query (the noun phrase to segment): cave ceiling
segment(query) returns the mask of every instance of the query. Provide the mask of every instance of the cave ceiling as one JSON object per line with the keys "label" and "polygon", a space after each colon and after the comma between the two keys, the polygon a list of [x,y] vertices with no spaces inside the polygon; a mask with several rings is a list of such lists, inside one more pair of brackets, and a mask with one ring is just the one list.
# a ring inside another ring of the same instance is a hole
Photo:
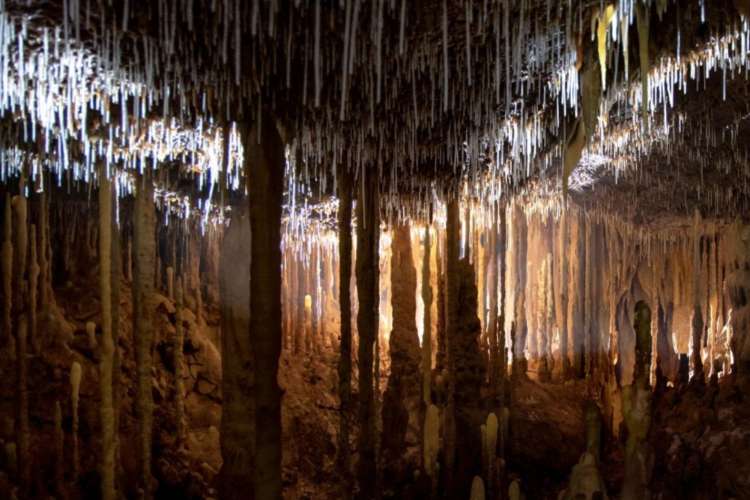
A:
{"label": "cave ceiling", "polygon": [[750,33],[743,1],[666,0],[566,1],[289,0],[27,1],[0,1],[0,66],[2,73],[0,136],[3,181],[23,171],[42,189],[39,172],[50,171],[50,182],[86,184],[102,174],[115,177],[121,194],[128,195],[139,170],[154,167],[157,197],[175,213],[219,216],[224,205],[245,195],[243,146],[250,123],[279,127],[288,146],[286,206],[308,207],[331,199],[339,169],[377,173],[387,206],[402,203],[421,213],[437,196],[457,192],[487,203],[521,192],[542,198],[568,192],[577,203],[606,209],[645,223],[660,214],[690,214],[697,208],[706,216],[726,217],[748,214],[747,118]]}

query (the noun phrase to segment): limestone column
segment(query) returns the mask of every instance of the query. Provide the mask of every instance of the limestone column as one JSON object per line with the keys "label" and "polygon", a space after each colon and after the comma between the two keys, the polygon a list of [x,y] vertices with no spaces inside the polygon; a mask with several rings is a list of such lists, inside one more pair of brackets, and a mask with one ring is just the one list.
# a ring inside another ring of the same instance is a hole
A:
{"label": "limestone column", "polygon": [[[250,275],[250,247],[251,243],[250,224],[246,209],[234,207],[229,225],[224,236],[220,257],[220,297],[222,369],[222,392],[223,396],[220,444],[223,463],[220,472],[219,493],[222,500],[254,499],[254,454],[255,444],[254,421],[255,412],[253,378],[253,363],[249,333]],[[178,288],[178,298],[182,291]]]}
{"label": "limestone column", "polygon": [[245,148],[245,164],[249,170],[246,175],[249,204],[251,240],[250,285],[250,319],[249,328],[255,372],[255,448],[256,452],[254,484],[256,500],[276,500],[281,498],[281,393],[278,383],[278,368],[281,346],[281,221],[284,169],[284,144],[274,117],[264,112],[261,123],[255,123],[248,134],[244,134]]}
{"label": "limestone column", "polygon": [[410,228],[408,225],[397,225],[393,231],[391,266],[391,299],[393,311],[392,329],[389,340],[390,368],[390,376],[383,397],[382,418],[383,424],[382,441],[385,475],[394,485],[409,479],[408,473],[419,465],[406,463],[407,442],[418,442],[418,431],[421,422],[420,373],[420,348],[416,322],[416,299],[417,277],[412,254]]}
{"label": "limestone column", "polygon": [[339,280],[340,332],[340,349],[338,367],[339,385],[340,415],[338,449],[338,460],[339,470],[343,477],[341,491],[342,499],[347,500],[351,497],[352,486],[351,481],[351,455],[349,439],[350,433],[350,427],[349,423],[351,408],[351,356],[352,342],[351,319],[351,296],[350,285],[351,281],[352,251],[351,221],[352,213],[352,177],[347,167],[340,168],[338,181],[339,191],[338,230],[339,236]]}
{"label": "limestone column", "polygon": [[375,429],[375,410],[373,368],[373,351],[378,330],[379,308],[379,189],[378,180],[374,172],[363,168],[360,172],[360,191],[356,206],[357,226],[356,276],[359,307],[357,321],[359,340],[358,352],[359,382],[359,411],[360,431],[358,439],[359,459],[357,470],[360,493],[359,498],[363,500],[375,497],[376,468]]}
{"label": "limestone column", "polygon": [[113,398],[113,389],[114,345],[112,327],[112,275],[111,271],[112,263],[111,257],[112,247],[112,185],[106,174],[105,169],[101,168],[99,174],[99,188],[98,192],[99,210],[99,281],[102,321],[101,325],[102,331],[99,368],[100,398],[100,416],[102,437],[101,492],[103,500],[112,500],[116,499],[115,486],[115,479],[116,435]]}
{"label": "limestone column", "polygon": [[153,417],[152,380],[152,353],[153,331],[152,318],[153,312],[151,308],[154,291],[155,255],[155,209],[153,195],[152,173],[146,169],[143,174],[137,178],[134,213],[133,250],[134,254],[133,309],[133,333],[135,344],[136,370],[137,374],[136,411],[138,426],[138,453],[139,485],[143,492],[144,498],[148,499],[152,497],[151,486],[152,479],[151,470],[152,422]]}

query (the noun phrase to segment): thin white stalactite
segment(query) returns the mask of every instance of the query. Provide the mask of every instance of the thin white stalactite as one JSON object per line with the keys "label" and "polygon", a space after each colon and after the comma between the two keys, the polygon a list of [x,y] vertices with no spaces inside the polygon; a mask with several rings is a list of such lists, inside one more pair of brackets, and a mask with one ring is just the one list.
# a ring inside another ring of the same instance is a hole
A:
{"label": "thin white stalactite", "polygon": [[315,91],[314,104],[316,108],[320,106],[322,79],[321,52],[321,28],[320,24],[321,6],[321,0],[316,0],[315,5],[315,19],[314,42],[314,69]]}
{"label": "thin white stalactite", "polygon": [[443,112],[447,114],[449,103],[448,104],[449,95],[449,79],[450,75],[448,45],[448,24],[447,1],[443,0],[443,14],[442,21],[443,43],[443,72],[444,76],[443,81]]}

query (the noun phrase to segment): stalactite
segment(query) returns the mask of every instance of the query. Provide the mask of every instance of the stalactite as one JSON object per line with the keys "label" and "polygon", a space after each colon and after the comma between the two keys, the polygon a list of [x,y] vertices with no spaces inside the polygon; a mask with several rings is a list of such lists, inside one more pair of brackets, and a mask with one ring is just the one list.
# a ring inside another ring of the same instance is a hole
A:
{"label": "stalactite", "polygon": [[99,368],[100,400],[100,417],[102,434],[101,493],[104,500],[114,500],[116,496],[115,478],[116,474],[116,434],[113,397],[114,357],[115,346],[114,342],[112,316],[112,216],[112,187],[103,167],[100,172],[98,199],[99,203],[99,282],[101,306],[102,330]]}
{"label": "stalactite", "polygon": [[351,476],[350,425],[351,401],[351,356],[352,342],[351,319],[351,293],[350,286],[352,273],[351,268],[352,238],[351,234],[352,200],[352,174],[343,166],[339,171],[338,181],[339,193],[338,227],[339,273],[340,338],[338,369],[339,384],[338,393],[340,402],[338,448],[337,461],[342,478],[341,498],[347,500],[351,497],[352,480]]}
{"label": "stalactite", "polygon": [[514,334],[511,330],[511,345],[506,348],[505,319],[507,289],[506,291],[506,278],[507,240],[508,228],[506,206],[502,204],[499,209],[498,250],[498,268],[500,297],[498,307],[500,314],[497,320],[498,335],[499,397],[499,430],[497,456],[497,477],[493,483],[498,496],[502,493],[505,484],[506,448],[508,441],[508,424],[510,412],[510,386],[508,382],[508,370],[509,352],[512,356]]}
{"label": "stalactite", "polygon": [[[305,335],[305,351],[312,356],[314,355],[314,344],[313,321],[313,302],[312,295],[306,294],[304,297],[304,307],[303,320]],[[308,278],[309,280],[309,273]]]}
{"label": "stalactite", "polygon": [[43,191],[39,196],[38,233],[38,241],[39,243],[38,256],[41,280],[40,285],[40,307],[42,311],[46,311],[54,297],[52,289],[50,264],[51,262],[51,248],[49,238],[49,195],[47,191]]}
{"label": "stalactite", "polygon": [[422,349],[422,398],[426,409],[431,404],[432,400],[431,382],[432,374],[432,304],[433,300],[432,287],[430,281],[431,274],[430,267],[431,250],[430,239],[430,228],[428,224],[424,229],[423,243],[424,247],[422,273],[422,298],[424,306],[424,314]]}
{"label": "stalactite", "polygon": [[310,281],[311,279],[310,296],[311,321],[310,328],[311,335],[309,336],[310,352],[319,355],[323,347],[320,329],[320,325],[318,312],[320,307],[321,291],[319,286],[320,272],[320,244],[316,241],[312,251]]}
{"label": "stalactite", "polygon": [[3,232],[4,236],[2,247],[2,266],[3,288],[3,332],[0,341],[2,348],[9,346],[13,339],[12,332],[12,319],[13,275],[12,213],[10,196],[5,196],[5,202]]}
{"label": "stalactite", "polygon": [[250,278],[250,255],[247,250],[251,243],[250,224],[246,210],[237,208],[232,211],[230,222],[224,236],[220,257],[220,295],[222,371],[222,389],[223,397],[220,444],[223,463],[220,471],[219,493],[222,500],[254,499],[255,416],[254,367],[249,331]]}
{"label": "stalactite", "polygon": [[487,284],[486,282],[489,253],[487,248],[489,238],[487,232],[483,228],[474,230],[474,240],[473,245],[475,249],[474,263],[476,271],[478,295],[478,308],[477,312],[482,329],[481,343],[483,347],[483,351],[487,352],[489,341],[489,328],[487,323],[486,310],[487,299],[486,295],[487,291]]}
{"label": "stalactite", "polygon": [[303,351],[312,357],[314,355],[313,348],[314,341],[313,336],[312,300],[312,294],[314,293],[312,279],[314,263],[314,258],[312,249],[308,249],[309,255],[306,267],[301,277],[303,285],[302,306],[302,313],[300,318],[302,322],[304,335],[303,336]]}
{"label": "stalactite", "polygon": [[[673,305],[671,302],[665,306],[660,301],[658,305],[657,334],[657,356],[656,360],[658,373],[662,376],[676,383],[677,367],[677,358],[674,347],[672,345],[672,325]],[[657,386],[659,386],[661,381],[657,378]]]}
{"label": "stalactite", "polygon": [[558,244],[559,262],[559,291],[556,299],[557,307],[557,320],[560,333],[560,341],[561,373],[563,380],[568,379],[571,370],[568,339],[569,339],[568,328],[568,299],[569,295],[568,290],[568,257],[570,245],[568,238],[568,210],[564,207],[560,218],[558,234],[559,238]]}
{"label": "stalactite", "polygon": [[492,207],[491,225],[488,237],[488,246],[487,253],[489,257],[487,268],[488,319],[487,325],[489,344],[489,382],[491,398],[490,407],[494,412],[501,407],[500,395],[501,361],[502,356],[500,352],[503,347],[498,335],[498,328],[500,324],[498,316],[498,264],[497,248],[498,224],[499,220],[497,207]]}
{"label": "stalactite", "polygon": [[701,354],[701,349],[704,327],[704,322],[700,305],[694,305],[691,317],[691,343],[692,349],[690,355],[690,361],[692,368],[692,380],[698,383],[704,382],[704,369]]}
{"label": "stalactite", "polygon": [[360,170],[361,191],[356,205],[357,229],[356,275],[359,307],[357,321],[357,328],[359,336],[359,409],[360,431],[358,439],[359,459],[357,470],[359,485],[359,498],[363,500],[373,498],[375,493],[376,465],[375,432],[375,413],[373,367],[373,350],[378,332],[379,306],[379,215],[380,211],[378,178],[370,171]]}
{"label": "stalactite", "polygon": [[135,255],[133,283],[133,335],[135,342],[135,350],[137,381],[136,410],[138,425],[138,461],[139,479],[138,484],[145,499],[151,498],[152,494],[151,458],[153,414],[152,383],[152,348],[153,330],[151,305],[154,292],[155,252],[155,208],[153,202],[152,174],[146,170],[136,181],[137,186],[133,219],[134,226],[133,235],[133,248]]}
{"label": "stalactite", "polygon": [[297,254],[296,270],[296,275],[294,279],[296,280],[296,293],[295,302],[296,314],[294,351],[296,355],[306,351],[306,334],[304,318],[304,307],[306,292],[306,272],[303,253],[301,252]]}
{"label": "stalactite", "polygon": [[[284,169],[284,143],[278,131],[275,119],[271,116],[263,116],[263,125],[255,123],[249,134],[242,134],[245,145],[245,165],[250,167],[247,177],[251,237],[250,324],[249,329],[255,369],[254,379],[256,400],[255,427],[255,500],[271,500],[281,497],[281,393],[277,379],[279,359],[281,348],[281,255],[280,251],[281,237],[280,233]],[[259,138],[257,144],[253,138]]]}
{"label": "stalactite", "polygon": [[637,29],[639,42],[639,53],[641,77],[641,117],[644,130],[648,130],[649,118],[649,73],[650,69],[649,48],[650,12],[650,3],[647,7],[640,2],[636,2],[635,8]]}
{"label": "stalactite", "polygon": [[321,255],[321,294],[322,296],[318,322],[319,326],[319,333],[321,340],[321,352],[328,352],[333,349],[337,344],[333,338],[333,329],[329,326],[332,321],[331,313],[335,308],[336,304],[334,290],[335,286],[334,281],[334,270],[332,254],[330,247],[321,243],[320,249]]}
{"label": "stalactite", "polygon": [[692,380],[701,383],[704,381],[704,369],[701,354],[701,349],[703,344],[704,322],[702,314],[702,303],[701,288],[703,283],[702,262],[701,258],[703,246],[702,221],[700,212],[696,209],[694,213],[693,222],[692,276],[692,293],[691,340],[692,350],[690,353],[690,358],[692,370]]}
{"label": "stalactite", "polygon": [[526,377],[527,363],[524,352],[526,347],[527,329],[525,295],[527,280],[526,273],[527,251],[527,224],[526,217],[520,207],[516,206],[514,217],[514,252],[515,260],[514,265],[516,269],[515,274],[515,289],[514,320],[516,336],[516,341],[513,347],[513,377]]}
{"label": "stalactite", "polygon": [[537,315],[538,341],[538,377],[541,382],[549,382],[551,378],[551,371],[550,360],[548,356],[548,332],[550,327],[549,316],[550,305],[548,290],[549,290],[550,270],[550,257],[547,255],[542,258],[539,266]]}
{"label": "stalactite", "polygon": [[393,326],[389,340],[390,374],[387,387],[383,396],[382,416],[383,426],[382,434],[383,438],[382,447],[386,476],[392,484],[396,485],[410,478],[411,472],[417,468],[418,464],[410,464],[406,459],[407,443],[418,441],[418,430],[421,422],[420,373],[420,349],[416,321],[416,298],[417,276],[412,253],[410,227],[404,224],[396,226],[393,230],[391,266],[391,298],[393,309]]}
{"label": "stalactite", "polygon": [[436,372],[441,376],[447,367],[446,323],[446,296],[445,298],[446,286],[444,264],[445,257],[443,248],[438,232],[438,239],[436,243],[437,249],[436,267],[437,285],[438,294],[437,299],[437,325],[436,335],[437,339],[436,366]]}
{"label": "stalactite", "polygon": [[568,299],[568,331],[569,337],[568,346],[573,356],[572,370],[576,377],[580,378],[584,376],[585,363],[584,340],[584,306],[581,293],[585,286],[584,261],[584,242],[585,222],[584,217],[579,211],[570,223],[570,245]]}
{"label": "stalactite", "polygon": [[293,334],[295,322],[293,314],[294,309],[293,278],[294,258],[288,246],[284,251],[283,260],[283,298],[282,309],[284,317],[284,321],[282,343],[282,349],[287,352],[291,352],[294,345],[293,341],[294,339]]}
{"label": "stalactite", "polygon": [[79,405],[80,389],[82,378],[82,369],[80,364],[76,360],[71,365],[70,373],[72,424],[72,484],[77,485],[80,469],[80,460],[78,436],[79,422]]}

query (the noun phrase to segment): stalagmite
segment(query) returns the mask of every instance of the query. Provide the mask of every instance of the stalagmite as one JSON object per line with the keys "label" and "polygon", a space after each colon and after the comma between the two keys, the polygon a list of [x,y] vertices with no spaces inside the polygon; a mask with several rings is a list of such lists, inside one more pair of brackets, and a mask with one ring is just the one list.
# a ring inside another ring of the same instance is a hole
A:
{"label": "stalagmite", "polygon": [[[13,261],[14,273],[14,288],[18,292],[14,295],[20,299],[13,302],[17,313],[25,309],[29,305],[25,302],[24,297],[28,291],[28,283],[25,278],[25,274],[27,270],[28,240],[27,211],[27,199],[23,196],[19,195],[13,197],[12,203],[14,219],[13,224],[15,231],[13,231],[14,241]],[[21,188],[23,192],[23,182],[21,182]]]}
{"label": "stalagmite", "polygon": [[40,343],[38,327],[38,293],[40,269],[37,259],[37,229],[35,225],[31,223],[29,235],[29,258],[27,274],[29,286],[28,291],[28,303],[29,325],[28,335],[29,339],[28,343],[32,346],[32,350],[37,354],[40,350]]}
{"label": "stalagmite", "polygon": [[64,474],[65,467],[64,444],[64,434],[62,426],[62,411],[60,401],[56,401],[55,404],[54,428],[55,462],[54,474],[55,480],[55,491],[60,498],[65,498],[65,491],[66,493]]}
{"label": "stalagmite", "polygon": [[440,449],[439,431],[440,429],[440,416],[438,407],[431,403],[427,408],[425,415],[424,431],[423,438],[423,466],[426,473],[431,479],[432,493],[434,496],[438,478],[438,460]]}
{"label": "stalagmite", "polygon": [[387,387],[383,396],[382,420],[383,424],[383,434],[382,450],[386,477],[395,484],[408,479],[411,471],[416,469],[419,464],[410,464],[405,458],[408,442],[417,442],[421,419],[420,376],[420,349],[416,321],[416,297],[417,277],[412,254],[410,227],[404,224],[396,226],[393,230],[391,266],[391,300],[393,311],[393,327],[389,339],[390,373]]}
{"label": "stalagmite", "polygon": [[114,357],[115,346],[113,333],[112,310],[112,219],[112,187],[103,167],[100,172],[98,199],[99,203],[99,281],[102,323],[102,328],[99,368],[100,400],[100,416],[102,435],[101,493],[104,500],[114,500],[116,496],[115,476],[116,472],[116,434],[113,397]]}
{"label": "stalagmite", "polygon": [[453,495],[457,487],[454,479],[456,459],[456,406],[455,393],[456,389],[455,370],[455,348],[453,344],[458,334],[458,317],[459,313],[458,296],[459,287],[458,274],[460,232],[459,223],[459,208],[458,203],[454,198],[447,202],[447,215],[445,239],[446,249],[445,286],[445,331],[446,357],[446,404],[443,427],[443,449],[444,481],[449,495]]}
{"label": "stalagmite", "polygon": [[608,500],[605,483],[597,466],[597,462],[593,454],[586,452],[581,456],[579,463],[575,465],[571,473],[568,488],[560,495],[559,500],[593,499]]}
{"label": "stalagmite", "polygon": [[31,484],[30,431],[29,424],[29,406],[27,350],[28,320],[26,314],[22,313],[18,318],[18,324],[16,332],[16,442],[18,477],[22,495],[28,495]]}
{"label": "stalagmite", "polygon": [[274,117],[263,115],[263,126],[256,122],[248,135],[243,133],[245,145],[245,165],[249,167],[247,174],[251,239],[249,334],[254,362],[255,412],[255,467],[254,484],[256,500],[273,500],[281,497],[281,392],[277,380],[281,342],[281,237],[280,232],[284,169],[284,144]]}
{"label": "stalagmite", "polygon": [[692,375],[691,379],[697,383],[704,383],[704,369],[701,354],[702,343],[704,327],[704,322],[702,317],[702,313],[700,305],[694,305],[691,317],[691,341],[692,350],[690,354],[690,362],[692,369]]}
{"label": "stalagmite", "polygon": [[485,490],[484,483],[481,477],[477,476],[473,478],[470,495],[470,500],[485,500]]}
{"label": "stalagmite", "polygon": [[627,427],[628,435],[625,450],[625,473],[621,498],[626,500],[649,498],[649,485],[653,463],[652,453],[647,442],[647,438],[651,422],[651,390],[649,386],[650,365],[652,344],[650,328],[651,322],[651,311],[645,302],[641,301],[635,305],[634,327],[636,334],[636,351],[633,383],[623,388],[622,399],[624,421]]}
{"label": "stalagmite", "polygon": [[357,230],[356,272],[358,304],[357,329],[359,336],[358,356],[359,378],[359,416],[360,430],[358,438],[359,461],[357,467],[357,473],[359,485],[359,499],[364,500],[374,498],[375,492],[376,464],[375,433],[375,412],[373,366],[373,350],[378,330],[379,308],[379,235],[380,212],[378,179],[371,170],[362,169],[360,173],[360,193],[356,204]]}
{"label": "stalagmite", "polygon": [[508,491],[508,496],[509,500],[523,500],[524,498],[518,480],[514,480],[510,485]]}
{"label": "stalagmite", "polygon": [[72,421],[72,484],[76,485],[78,481],[78,477],[80,469],[80,460],[78,436],[79,422],[79,407],[80,389],[82,378],[82,369],[80,364],[74,360],[70,370],[71,403]]}
{"label": "stalagmite", "polygon": [[[220,472],[219,493],[222,500],[252,499],[254,494],[254,475],[255,433],[254,368],[249,331],[250,279],[250,256],[247,250],[251,242],[249,218],[246,211],[238,207],[234,210],[222,244],[220,259],[220,295],[222,371],[222,385],[223,401],[220,440],[221,452],[223,462]],[[181,291],[178,284],[178,298]]]}
{"label": "stalagmite", "polygon": [[169,299],[173,301],[175,300],[174,281],[174,268],[171,266],[166,267],[167,289],[167,295]]}
{"label": "stalagmite", "polygon": [[146,170],[136,181],[136,191],[134,212],[133,247],[134,256],[133,297],[133,335],[135,342],[135,351],[137,378],[136,411],[138,423],[138,455],[139,487],[142,491],[142,495],[147,499],[152,497],[152,487],[151,458],[153,414],[152,381],[152,342],[153,336],[152,313],[152,303],[154,291],[155,253],[155,211],[153,201],[152,174]]}
{"label": "stalagmite", "polygon": [[3,329],[2,338],[0,338],[0,344],[4,349],[12,339],[12,327],[13,267],[12,217],[12,212],[10,196],[5,196],[5,202],[3,232],[4,236],[2,246],[2,266],[3,288]]}
{"label": "stalagmite", "polygon": [[[120,421],[121,386],[120,382],[121,370],[121,361],[119,345],[120,339],[120,292],[122,284],[122,258],[120,234],[120,227],[116,217],[111,217],[111,250],[110,254],[111,260],[111,276],[110,280],[111,286],[111,326],[113,350],[112,387],[112,399],[115,448],[116,478],[121,469],[119,425]],[[117,481],[114,488],[118,488]]]}
{"label": "stalagmite", "polygon": [[98,343],[96,339],[96,324],[92,321],[88,321],[85,325],[85,329],[89,348],[94,355],[98,357]]}
{"label": "stalagmite", "polygon": [[50,258],[51,254],[49,236],[49,211],[48,202],[49,196],[47,191],[40,193],[38,233],[39,250],[38,251],[40,274],[41,279],[40,286],[40,308],[42,312],[46,311],[50,303],[54,298],[51,280]]}
{"label": "stalagmite", "polygon": [[176,321],[175,330],[175,335],[173,341],[173,359],[175,375],[175,387],[174,385],[177,429],[177,438],[180,443],[184,443],[186,439],[186,433],[184,384],[183,380],[184,376],[183,361],[184,340],[183,297],[183,286],[181,276],[176,279],[176,289],[175,293],[176,305],[176,312],[175,317]]}
{"label": "stalagmite", "polygon": [[127,282],[132,283],[133,279],[133,250],[132,246],[133,242],[133,238],[132,237],[128,239],[126,247],[126,253],[125,274],[125,278]]}
{"label": "stalagmite", "polygon": [[483,465],[483,470],[487,487],[488,494],[492,499],[494,494],[498,491],[497,486],[498,486],[497,453],[499,422],[495,413],[490,413],[487,418],[484,428],[485,430],[483,438],[483,457],[485,457],[485,462]]}
{"label": "stalagmite", "polygon": [[343,475],[341,493],[344,500],[351,498],[351,471],[350,432],[351,398],[351,357],[352,341],[351,318],[351,266],[352,240],[351,233],[352,199],[351,193],[352,185],[352,175],[345,166],[339,170],[339,199],[338,224],[339,278],[340,336],[338,370],[339,383],[338,392],[340,404],[339,411],[339,428],[337,461],[340,473]]}
{"label": "stalagmite", "polygon": [[456,304],[457,320],[456,330],[447,330],[454,335],[449,337],[449,353],[452,358],[454,384],[456,448],[454,495],[461,489],[466,487],[472,474],[481,470],[481,457],[470,450],[481,449],[481,438],[478,432],[482,419],[480,411],[480,387],[483,377],[481,356],[478,343],[481,330],[479,319],[476,314],[477,293],[473,268],[466,257],[459,262]]}

